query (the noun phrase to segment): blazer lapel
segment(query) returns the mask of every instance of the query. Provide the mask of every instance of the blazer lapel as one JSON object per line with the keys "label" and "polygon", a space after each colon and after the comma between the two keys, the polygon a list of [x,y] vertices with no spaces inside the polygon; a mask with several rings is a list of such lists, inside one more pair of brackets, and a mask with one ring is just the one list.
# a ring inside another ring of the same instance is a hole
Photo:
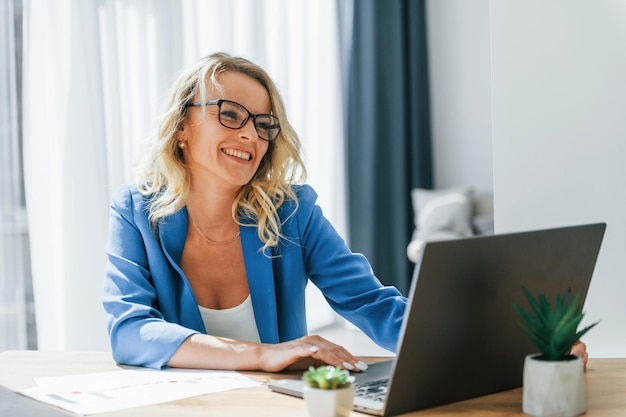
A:
{"label": "blazer lapel", "polygon": [[241,226],[241,240],[247,277],[254,311],[255,318],[260,338],[263,343],[279,343],[275,286],[272,259],[264,255],[261,251],[262,243],[258,237],[257,232],[257,228],[252,225]]}
{"label": "blazer lapel", "polygon": [[177,278],[184,281],[179,301],[180,317],[178,322],[197,331],[206,332],[204,324],[198,308],[196,299],[190,286],[187,282],[184,274],[180,266],[188,228],[188,219],[186,207],[163,219],[159,223],[159,236],[162,248],[165,255],[173,269],[177,272],[178,276],[172,279]]}
{"label": "blazer lapel", "polygon": [[180,265],[187,232],[188,221],[186,209],[184,208],[169,216],[164,218],[159,221],[159,238],[165,254],[171,264],[182,274],[182,270],[180,270]]}

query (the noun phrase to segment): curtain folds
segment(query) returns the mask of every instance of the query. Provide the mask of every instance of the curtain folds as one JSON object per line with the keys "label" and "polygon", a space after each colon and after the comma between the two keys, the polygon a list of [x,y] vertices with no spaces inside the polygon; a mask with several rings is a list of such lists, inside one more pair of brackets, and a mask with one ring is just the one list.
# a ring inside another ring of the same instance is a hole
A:
{"label": "curtain folds", "polygon": [[415,187],[432,188],[432,173],[426,39],[425,0],[392,0],[383,2],[375,0],[339,0],[342,17],[342,54],[346,68],[344,72],[347,156],[350,243],[353,250],[362,253],[371,261],[374,271],[383,283],[397,286],[405,295],[408,291],[413,267],[406,257],[406,248],[414,228],[410,192]]}
{"label": "curtain folds", "polygon": [[101,277],[104,266],[103,252],[108,204],[105,141],[102,71],[99,64],[98,10],[87,1],[24,2],[24,162],[26,195],[31,243],[32,270],[38,332],[39,350],[103,349],[106,345],[104,313],[99,300],[101,292]]}
{"label": "curtain folds", "polygon": [[[305,161],[309,169],[309,182],[317,189],[322,207],[339,232],[345,235],[344,190],[340,75],[335,2],[330,0],[312,2],[237,0],[230,1],[196,0],[183,2],[131,0],[23,0],[25,45],[24,82],[24,156],[26,199],[31,240],[32,268],[40,350],[105,350],[109,348],[100,296],[105,264],[104,248],[107,237],[108,209],[111,194],[119,184],[133,180],[132,163],[140,142],[150,134],[167,90],[180,70],[200,57],[216,51],[224,51],[249,58],[269,71],[283,94],[292,123],[301,136]],[[334,318],[323,307],[311,316],[320,326]]]}
{"label": "curtain folds", "polygon": [[7,349],[34,349],[37,342],[36,336],[30,267],[28,228],[25,203],[22,162],[21,99],[22,37],[22,11],[21,0],[0,0],[0,238],[0,351]]}

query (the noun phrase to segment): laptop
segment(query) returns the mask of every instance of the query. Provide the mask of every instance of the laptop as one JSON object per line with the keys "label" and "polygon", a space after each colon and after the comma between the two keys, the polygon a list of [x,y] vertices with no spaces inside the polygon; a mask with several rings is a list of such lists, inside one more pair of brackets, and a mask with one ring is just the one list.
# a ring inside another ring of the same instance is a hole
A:
{"label": "laptop", "polygon": [[[568,290],[580,295],[581,309],[586,297],[606,227],[605,223],[598,223],[549,229],[426,243],[416,266],[396,353],[393,359],[370,365],[366,372],[356,373],[354,410],[374,415],[391,416],[521,387],[524,357],[538,351],[520,328],[512,305],[528,306],[521,286],[534,293],[539,289],[551,300]],[[277,392],[302,397],[303,382],[298,379],[281,379],[269,383],[268,387]]]}

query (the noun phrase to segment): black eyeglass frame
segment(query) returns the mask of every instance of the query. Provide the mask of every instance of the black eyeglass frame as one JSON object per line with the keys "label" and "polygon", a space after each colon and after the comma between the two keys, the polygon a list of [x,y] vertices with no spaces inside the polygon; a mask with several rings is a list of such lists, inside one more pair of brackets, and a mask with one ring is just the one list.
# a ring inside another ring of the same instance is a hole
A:
{"label": "black eyeglass frame", "polygon": [[[242,105],[234,101],[222,99],[216,99],[203,102],[191,102],[187,104],[188,107],[193,106],[195,107],[200,106],[218,105],[218,119],[221,125],[227,128],[236,130],[242,128],[247,123],[250,118],[252,118],[255,129],[260,139],[270,142],[272,142],[277,138],[280,133],[280,125],[279,120],[276,116],[269,114],[254,114]],[[247,112],[248,116],[243,121],[240,126],[234,127],[226,125],[222,120],[221,107],[223,103],[230,103],[238,106]],[[257,117],[262,117],[270,117],[270,120],[276,120],[276,123],[263,128],[269,133],[271,129],[276,129],[275,136],[266,138],[259,133],[259,126],[257,126]]]}

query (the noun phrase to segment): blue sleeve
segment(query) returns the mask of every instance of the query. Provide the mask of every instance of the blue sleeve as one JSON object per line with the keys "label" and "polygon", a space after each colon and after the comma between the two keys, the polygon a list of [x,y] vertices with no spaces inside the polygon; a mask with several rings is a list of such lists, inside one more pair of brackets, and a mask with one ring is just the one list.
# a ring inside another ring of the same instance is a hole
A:
{"label": "blue sleeve", "polygon": [[310,186],[302,186],[298,191],[299,205],[298,226],[306,269],[310,279],[321,291],[333,309],[360,329],[379,345],[387,350],[395,351],[405,311],[407,300],[395,287],[383,286],[374,273],[367,259],[362,255],[351,252],[343,239],[324,216],[320,207],[315,203],[317,196]]}
{"label": "blue sleeve", "polygon": [[110,209],[109,236],[106,251],[108,257],[103,292],[103,305],[106,313],[112,353],[117,363],[150,367],[158,369],[164,367],[174,353],[187,337],[198,332],[163,319],[162,313],[157,309],[158,301],[151,268],[164,272],[159,263],[149,261],[152,257],[158,261],[162,253],[159,243],[151,229],[143,206],[144,200],[136,190],[132,190],[128,187],[123,187],[116,192]]}

